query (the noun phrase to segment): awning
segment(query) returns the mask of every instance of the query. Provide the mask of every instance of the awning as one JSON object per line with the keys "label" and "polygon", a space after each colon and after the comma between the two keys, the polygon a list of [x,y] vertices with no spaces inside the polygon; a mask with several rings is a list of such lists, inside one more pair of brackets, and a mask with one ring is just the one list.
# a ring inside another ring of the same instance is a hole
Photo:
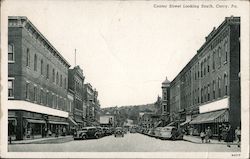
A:
{"label": "awning", "polygon": [[210,123],[228,122],[228,111],[224,109],[225,110],[221,110],[207,113],[200,114],[189,123],[191,124],[195,124]]}
{"label": "awning", "polygon": [[187,119],[186,121],[180,124],[180,126],[184,126],[184,125],[189,123],[191,120],[192,119]]}
{"label": "awning", "polygon": [[27,119],[26,118],[27,122],[32,123],[36,123],[45,124],[46,123],[45,120],[39,120],[31,119]]}
{"label": "awning", "polygon": [[74,121],[74,118],[73,120],[70,116],[69,119],[69,121],[75,125],[75,126],[79,125]]}
{"label": "awning", "polygon": [[56,124],[65,125],[69,125],[69,123],[60,121],[48,121],[49,124]]}

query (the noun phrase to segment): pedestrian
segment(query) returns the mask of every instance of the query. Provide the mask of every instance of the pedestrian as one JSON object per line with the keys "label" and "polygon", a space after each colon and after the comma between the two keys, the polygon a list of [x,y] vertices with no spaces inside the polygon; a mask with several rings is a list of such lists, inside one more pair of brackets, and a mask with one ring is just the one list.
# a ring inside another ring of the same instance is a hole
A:
{"label": "pedestrian", "polygon": [[240,147],[241,137],[241,131],[239,125],[235,131],[236,141],[237,141],[238,147]]}
{"label": "pedestrian", "polygon": [[219,125],[218,132],[218,141],[220,142],[221,141],[222,129],[222,125]]}
{"label": "pedestrian", "polygon": [[200,134],[200,135],[202,142],[203,143],[204,143],[205,133],[202,131]]}
{"label": "pedestrian", "polygon": [[211,134],[212,134],[210,127],[208,127],[205,131],[205,142],[208,143],[209,142],[210,143]]}
{"label": "pedestrian", "polygon": [[227,143],[227,147],[230,147],[230,145],[233,141],[233,137],[234,133],[230,124],[228,125],[226,131],[227,129],[226,135],[226,139],[225,140]]}

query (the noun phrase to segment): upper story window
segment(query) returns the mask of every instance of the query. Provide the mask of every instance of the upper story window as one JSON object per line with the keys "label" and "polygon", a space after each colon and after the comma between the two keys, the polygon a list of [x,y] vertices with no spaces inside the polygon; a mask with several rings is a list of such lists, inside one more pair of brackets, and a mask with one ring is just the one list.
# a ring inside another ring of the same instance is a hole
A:
{"label": "upper story window", "polygon": [[34,71],[37,71],[37,55],[35,53],[34,58]]}
{"label": "upper story window", "polygon": [[218,50],[218,69],[221,65],[221,47],[219,47]]}
{"label": "upper story window", "polygon": [[46,69],[46,78],[49,79],[49,64],[47,64]]}
{"label": "upper story window", "polygon": [[41,60],[41,75],[43,75],[43,69],[44,65],[43,67],[44,63],[43,65],[43,60]]}
{"label": "upper story window", "polygon": [[55,81],[55,69],[53,69],[52,72],[52,79],[54,83]]}
{"label": "upper story window", "polygon": [[207,101],[211,100],[210,99],[210,84],[208,84],[207,89]]}
{"label": "upper story window", "polygon": [[60,75],[60,87],[62,87],[62,75]]}
{"label": "upper story window", "polygon": [[215,70],[215,51],[213,52],[212,61],[212,69]]}
{"label": "upper story window", "polygon": [[64,80],[64,88],[67,89],[67,82],[65,77]]}
{"label": "upper story window", "polygon": [[29,67],[30,67],[30,52],[29,48],[27,48],[26,53],[26,66]]}
{"label": "upper story window", "polygon": [[228,60],[228,41],[226,40],[224,44],[225,56],[225,62],[229,61]]}
{"label": "upper story window", "polygon": [[213,80],[213,99],[215,99],[215,91],[216,87],[215,80]]}
{"label": "upper story window", "polygon": [[206,57],[204,60],[204,67],[203,65],[204,69],[204,77],[206,74]]}
{"label": "upper story window", "polygon": [[38,87],[34,86],[34,101],[37,101],[37,88]]}
{"label": "upper story window", "polygon": [[209,74],[210,68],[210,56],[208,56],[207,61],[207,71]]}
{"label": "upper story window", "polygon": [[14,62],[14,45],[12,44],[8,44],[8,62]]}
{"label": "upper story window", "polygon": [[57,71],[56,78],[56,84],[60,83],[59,82],[59,75]]}
{"label": "upper story window", "polygon": [[226,73],[224,75],[224,81],[225,91],[225,95],[228,95],[228,77]]}
{"label": "upper story window", "polygon": [[25,98],[28,99],[29,99],[29,83],[27,82],[25,86]]}
{"label": "upper story window", "polygon": [[9,98],[13,98],[14,96],[14,79],[8,79],[8,96]]}
{"label": "upper story window", "polygon": [[218,77],[218,97],[221,97],[221,79],[222,78]]}

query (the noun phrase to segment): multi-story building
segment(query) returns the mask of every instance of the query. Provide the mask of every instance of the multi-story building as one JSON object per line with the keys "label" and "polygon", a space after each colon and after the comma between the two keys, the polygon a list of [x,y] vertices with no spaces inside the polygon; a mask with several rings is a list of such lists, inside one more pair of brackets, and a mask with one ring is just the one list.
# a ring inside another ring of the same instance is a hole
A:
{"label": "multi-story building", "polygon": [[83,70],[79,67],[81,66],[76,66],[72,69],[69,69],[68,74],[68,82],[69,80],[68,89],[71,90],[73,93],[73,115],[72,113],[73,120],[75,120],[78,125],[77,127],[80,128],[86,125],[86,108],[84,100],[84,80],[85,78],[83,74]]}
{"label": "multi-story building", "polygon": [[8,100],[8,126],[9,134],[18,140],[26,139],[31,137],[41,137],[46,136],[49,132],[54,133],[68,126],[67,118],[68,118],[67,106],[68,70],[70,66],[69,64],[62,56],[42,34],[26,17],[9,17],[8,22]]}
{"label": "multi-story building", "polygon": [[187,124],[191,125],[197,134],[209,126],[212,128],[213,135],[218,133],[218,126],[221,124],[226,124],[230,123],[234,129],[241,124],[240,83],[240,21],[240,17],[227,17],[223,23],[216,29],[214,28],[212,32],[206,37],[206,41],[197,52],[197,53],[174,79],[170,85],[170,114],[171,120],[177,122],[180,126],[184,126]]}

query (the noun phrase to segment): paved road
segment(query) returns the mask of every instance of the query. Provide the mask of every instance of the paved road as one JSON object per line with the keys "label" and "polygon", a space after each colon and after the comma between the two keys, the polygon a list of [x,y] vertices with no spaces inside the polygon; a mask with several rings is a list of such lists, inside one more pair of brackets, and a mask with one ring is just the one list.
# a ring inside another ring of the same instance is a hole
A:
{"label": "paved road", "polygon": [[9,151],[24,152],[236,152],[241,150],[235,144],[229,148],[225,145],[219,144],[198,144],[185,141],[172,141],[156,139],[151,137],[136,133],[137,134],[126,134],[124,138],[120,137],[115,138],[114,136],[109,136],[98,139],[69,141],[69,142],[54,144],[23,144],[9,145],[8,147]]}

